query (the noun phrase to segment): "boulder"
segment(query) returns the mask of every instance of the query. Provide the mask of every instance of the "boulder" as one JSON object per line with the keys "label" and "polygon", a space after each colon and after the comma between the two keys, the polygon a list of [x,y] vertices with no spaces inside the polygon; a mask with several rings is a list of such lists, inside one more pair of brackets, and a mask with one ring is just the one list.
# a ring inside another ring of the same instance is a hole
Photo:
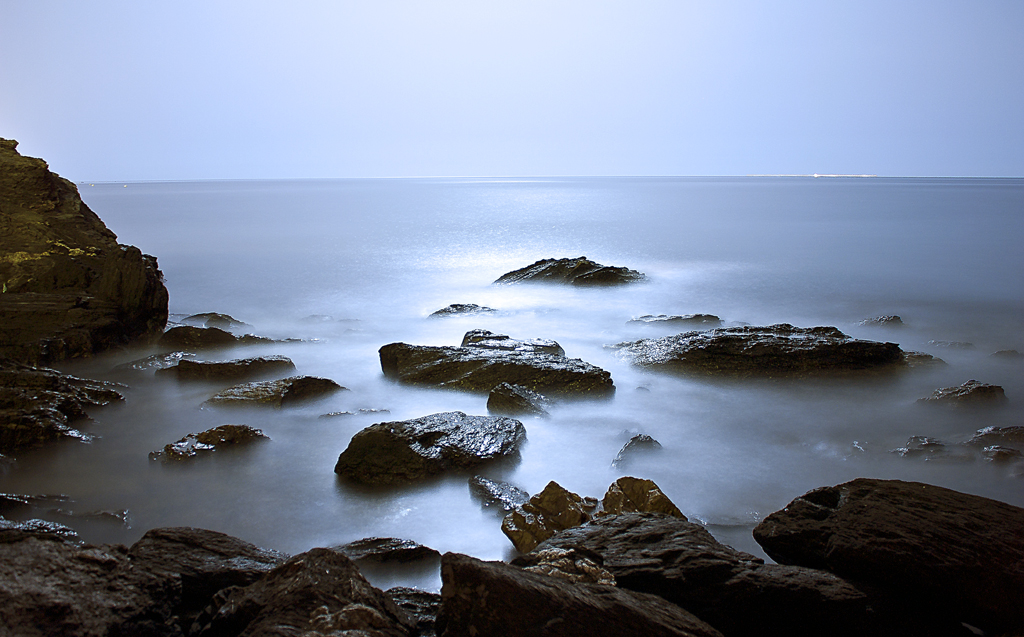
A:
{"label": "boulder", "polygon": [[[767,565],[760,559],[717,542],[705,528],[681,518],[658,513],[626,513],[599,517],[589,523],[563,530],[539,545],[534,552],[572,548],[592,551],[601,557],[602,566],[614,576],[619,588],[655,594],[685,609],[729,636],[750,636],[767,634],[788,635],[819,635],[825,626],[829,635],[857,635],[872,634],[867,595],[849,582],[825,571],[789,566]],[[513,564],[528,564],[532,558],[528,555],[514,559]]]}
{"label": "boulder", "polygon": [[1024,605],[1020,604],[1024,581],[1024,509],[993,500],[922,483],[871,479],[857,479],[840,485],[815,489],[792,501],[786,508],[770,515],[755,528],[754,537],[769,555],[780,563],[827,569],[841,576],[879,588],[892,600],[900,600],[905,608],[950,618],[954,622],[963,622],[994,634],[1024,632]]}
{"label": "boulder", "polygon": [[198,434],[190,433],[176,442],[165,446],[161,451],[149,453],[149,460],[159,460],[164,462],[190,460],[199,456],[207,455],[217,450],[236,446],[249,444],[255,441],[270,439],[260,430],[245,425],[227,424],[218,426]]}
{"label": "boulder", "polygon": [[207,400],[203,405],[224,406],[267,406],[277,408],[288,406],[327,397],[339,391],[348,391],[332,380],[324,378],[307,376],[296,376],[278,380],[249,382],[225,389]]}
{"label": "boulder", "polygon": [[474,304],[452,304],[434,312],[429,315],[431,317],[441,318],[453,316],[460,316],[484,314],[494,313],[497,311],[491,308]]}
{"label": "boulder", "polygon": [[703,326],[707,328],[712,328],[721,326],[722,322],[718,316],[706,314],[669,315],[661,314],[659,315],[645,315],[629,320],[626,324],[633,325],[655,326],[671,328]]}
{"label": "boulder", "polygon": [[478,475],[469,479],[469,485],[470,493],[482,503],[483,507],[508,512],[524,505],[529,501],[530,497],[527,492],[507,482],[494,481]]}
{"label": "boulder", "polygon": [[411,635],[415,637],[436,637],[435,626],[436,618],[440,608],[441,598],[440,594],[407,587],[395,587],[384,591],[400,608],[406,612],[413,621],[415,625]]}
{"label": "boulder", "polygon": [[562,347],[555,341],[547,339],[532,339],[524,341],[513,339],[508,336],[481,329],[475,329],[465,333],[460,347],[466,347],[540,354],[547,354],[564,357],[565,353]]}
{"label": "boulder", "polygon": [[430,560],[438,560],[441,554],[436,550],[406,539],[372,537],[359,540],[333,548],[358,563],[406,563]]}
{"label": "boulder", "polygon": [[334,471],[341,476],[365,484],[388,485],[420,480],[446,471],[466,469],[491,461],[518,457],[519,448],[526,438],[525,428],[518,420],[502,417],[471,416],[458,411],[434,414],[411,420],[377,423],[358,432],[340,455]]}
{"label": "boulder", "polygon": [[166,322],[168,294],[155,258],[141,253],[136,247],[117,244],[117,237],[81,199],[74,184],[49,171],[45,161],[19,155],[16,141],[0,138],[0,281],[4,285],[0,300],[0,356],[31,364],[47,364],[92,354],[134,341],[147,342],[159,336]]}
{"label": "boulder", "polygon": [[905,325],[900,316],[894,315],[884,315],[880,316],[862,320],[857,324],[861,326],[882,327],[901,327]]}
{"label": "boulder", "polygon": [[589,583],[615,585],[615,578],[609,571],[603,568],[603,558],[597,553],[581,547],[571,547],[567,548],[553,548],[532,551],[515,559],[514,564],[526,571],[547,575],[575,583]]}
{"label": "boulder", "polygon": [[531,497],[527,503],[513,510],[505,516],[502,522],[501,529],[518,551],[525,553],[531,551],[540,543],[561,530],[582,524],[590,519],[587,506],[582,497],[563,488],[552,480],[541,492]]}
{"label": "boulder", "polygon": [[501,383],[489,392],[487,403],[488,412],[493,414],[514,416],[518,415],[537,416],[549,416],[547,409],[550,405],[548,399],[541,394],[520,386],[507,383]]}
{"label": "boulder", "polygon": [[448,553],[442,557],[441,607],[437,620],[438,633],[444,635],[485,635],[489,637],[518,637],[526,635],[553,637],[620,637],[624,635],[643,635],[647,637],[676,636],[720,636],[718,632],[686,611],[655,596],[624,590],[610,585],[567,582],[558,578],[530,572],[499,562],[486,562],[464,555]]}
{"label": "boulder", "polygon": [[622,447],[611,463],[612,468],[624,468],[634,465],[639,458],[653,454],[662,450],[662,445],[652,437],[646,434],[636,434]]}
{"label": "boulder", "polygon": [[259,357],[216,362],[212,361],[195,361],[182,358],[175,365],[157,370],[156,375],[172,376],[179,380],[220,381],[228,381],[232,382],[273,375],[286,374],[295,371],[295,365],[289,358],[282,356],[265,356]]}
{"label": "boulder", "polygon": [[602,511],[597,515],[610,515],[633,512],[651,512],[662,513],[686,520],[684,515],[652,480],[630,477],[621,477],[610,486],[602,501]]}
{"label": "boulder", "polygon": [[970,407],[997,406],[1005,404],[1007,400],[1003,388],[999,386],[982,383],[975,380],[970,380],[959,386],[936,389],[929,397],[918,399],[918,404],[952,407]]}
{"label": "boulder", "polygon": [[197,349],[222,347],[236,344],[237,338],[234,334],[216,327],[200,327],[185,325],[179,325],[169,329],[161,335],[158,341],[158,345],[165,348],[176,348]]}
{"label": "boulder", "polygon": [[510,284],[528,282],[557,283],[579,286],[608,286],[634,283],[647,279],[643,273],[623,267],[601,265],[584,257],[579,258],[549,259],[541,260],[523,268],[506,273],[496,280],[494,284]]}
{"label": "boulder", "polygon": [[679,373],[736,376],[793,377],[856,372],[886,371],[906,365],[904,354],[897,344],[853,339],[833,327],[799,328],[786,324],[764,327],[735,327],[689,332],[657,339],[645,339],[613,345],[620,357],[639,367]]}

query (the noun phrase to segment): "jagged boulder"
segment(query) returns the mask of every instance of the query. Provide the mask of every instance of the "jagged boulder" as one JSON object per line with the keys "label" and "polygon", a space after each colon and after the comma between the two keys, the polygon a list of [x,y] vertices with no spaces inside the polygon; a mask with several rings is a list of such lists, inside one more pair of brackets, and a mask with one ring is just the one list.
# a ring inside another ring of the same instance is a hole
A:
{"label": "jagged boulder", "polygon": [[954,407],[968,407],[997,406],[1005,404],[1007,400],[1004,390],[1001,386],[987,384],[974,380],[970,380],[959,386],[941,388],[934,391],[930,396],[917,400],[918,404]]}
{"label": "jagged boulder", "polygon": [[307,376],[296,376],[278,380],[250,382],[234,386],[217,393],[203,404],[218,406],[268,406],[277,408],[327,397],[339,391],[348,390],[332,380],[324,378]]}
{"label": "jagged boulder", "polygon": [[199,456],[206,455],[218,450],[236,446],[249,444],[255,441],[270,439],[260,430],[245,425],[227,424],[218,426],[198,434],[190,433],[176,442],[166,445],[161,451],[151,452],[149,456],[150,460],[159,460],[164,462],[190,460]]}
{"label": "jagged boulder", "polygon": [[602,511],[597,515],[611,515],[632,512],[653,512],[662,513],[686,520],[686,518],[678,508],[661,490],[652,480],[629,477],[621,477],[611,484],[602,501]]}
{"label": "jagged boulder", "polygon": [[228,381],[232,382],[273,375],[286,374],[295,371],[295,365],[289,358],[282,356],[266,356],[225,361],[196,361],[181,357],[175,365],[157,369],[156,375],[173,377],[179,380],[216,381]]}
{"label": "jagged boulder", "polygon": [[538,416],[549,416],[547,409],[551,402],[541,394],[520,386],[507,383],[501,383],[489,392],[487,403],[488,413],[513,416],[519,415]]}
{"label": "jagged boulder", "polygon": [[574,258],[540,260],[526,267],[506,273],[496,280],[494,284],[509,284],[529,282],[556,283],[580,286],[607,286],[633,283],[645,280],[646,276],[640,272],[623,267],[601,265],[584,257]]}
{"label": "jagged boulder", "polygon": [[589,506],[581,496],[565,489],[552,480],[541,492],[531,497],[527,503],[509,512],[502,521],[501,530],[510,540],[518,551],[525,553],[534,549],[538,544],[561,530],[582,524],[590,519]]}

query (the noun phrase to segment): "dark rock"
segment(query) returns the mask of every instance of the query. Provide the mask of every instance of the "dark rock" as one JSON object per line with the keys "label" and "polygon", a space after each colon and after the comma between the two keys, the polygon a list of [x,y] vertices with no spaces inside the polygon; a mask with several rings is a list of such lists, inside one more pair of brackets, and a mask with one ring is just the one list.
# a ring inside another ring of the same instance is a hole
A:
{"label": "dark rock", "polygon": [[1024,426],[1018,426],[1002,427],[990,426],[978,430],[973,437],[963,444],[975,447],[984,447],[993,445],[1024,444]]}
{"label": "dark rock", "polygon": [[229,330],[251,328],[252,326],[246,323],[239,321],[228,315],[217,313],[202,313],[186,317],[180,322],[190,325],[197,325],[205,327],[216,328],[224,330]]}
{"label": "dark rock", "polygon": [[938,340],[928,340],[927,345],[931,347],[949,349],[958,349],[967,350],[975,348],[974,344],[969,342],[948,341]]}
{"label": "dark rock", "polygon": [[567,582],[561,579],[523,570],[500,562],[485,562],[463,555],[448,553],[442,557],[442,604],[437,620],[438,633],[444,635],[484,635],[491,637],[534,635],[550,637],[620,637],[624,635],[665,636],[716,636],[720,633],[684,610],[656,596],[633,592],[607,585]]}
{"label": "dark rock", "polygon": [[180,360],[176,365],[157,370],[157,375],[173,376],[179,380],[224,381],[237,381],[272,375],[285,374],[295,370],[295,364],[285,356],[265,356],[259,357],[217,362],[204,361]]}
{"label": "dark rock", "polygon": [[612,468],[624,468],[633,465],[638,458],[660,451],[662,447],[658,441],[646,434],[636,434],[624,445],[613,460],[611,464]]}
{"label": "dark rock", "polygon": [[[827,625],[829,635],[871,635],[866,594],[843,579],[823,571],[789,566],[767,565],[760,559],[717,542],[705,528],[681,518],[657,513],[626,513],[599,517],[590,523],[561,531],[537,547],[535,552],[557,549],[584,548],[601,556],[604,568],[611,572],[620,588],[656,594],[686,609],[728,635],[817,635]],[[528,555],[514,560],[515,564],[526,563],[532,558]]]}
{"label": "dark rock", "polygon": [[588,260],[585,256],[573,259],[543,259],[523,268],[506,273],[496,280],[494,284],[507,284],[529,282],[558,283],[580,286],[603,286],[627,284],[645,280],[646,276],[640,272],[623,267],[605,266]]}
{"label": "dark rock", "polygon": [[797,328],[787,324],[765,327],[735,327],[685,333],[657,339],[645,339],[613,345],[621,357],[640,367],[682,373],[739,376],[800,376],[889,370],[905,364],[903,353],[897,344],[853,339],[832,327]]}
{"label": "dark rock", "polygon": [[16,150],[17,141],[0,139],[0,279],[4,290],[0,297],[0,355],[30,364],[47,364],[92,354],[133,341],[149,341],[159,336],[166,322],[168,294],[155,258],[141,253],[137,248],[118,244],[116,235],[83,203],[74,184],[49,171],[43,160],[21,156]]}
{"label": "dark rock", "polygon": [[994,445],[992,446],[987,446],[982,449],[982,455],[985,460],[999,463],[1015,461],[1024,458],[1024,453],[1017,449],[1003,446]]}
{"label": "dark rock", "polygon": [[858,324],[862,326],[874,326],[897,327],[901,327],[905,325],[900,316],[894,315],[885,315],[862,320]]}
{"label": "dark rock", "polygon": [[260,430],[245,425],[227,424],[218,426],[198,434],[190,433],[175,443],[166,445],[161,451],[149,453],[149,460],[159,460],[164,462],[190,460],[198,456],[207,455],[217,450],[235,446],[249,444],[255,441],[270,439]]}
{"label": "dark rock", "polygon": [[552,548],[532,551],[513,560],[513,564],[529,572],[538,573],[555,577],[574,583],[584,583],[616,585],[615,577],[602,566],[603,558],[597,553],[581,547],[570,547],[568,548]]}
{"label": "dark rock", "polygon": [[564,349],[555,341],[546,339],[533,339],[522,341],[513,339],[506,335],[498,334],[483,329],[477,329],[467,332],[464,336],[460,347],[467,347],[541,354],[549,354],[554,356],[565,357]]}
{"label": "dark rock", "polygon": [[224,390],[207,400],[203,405],[228,406],[268,406],[278,408],[326,397],[339,391],[348,390],[329,379],[307,376],[296,376],[278,380],[250,382],[238,385]]}
{"label": "dark rock", "polygon": [[718,316],[706,314],[669,315],[662,314],[658,315],[645,315],[629,320],[626,324],[637,325],[662,326],[674,328],[697,326],[705,326],[708,328],[712,328],[721,326],[722,322]]}
{"label": "dark rock", "polygon": [[391,411],[386,409],[381,409],[359,408],[356,412],[346,411],[331,412],[326,414],[322,414],[317,418],[324,419],[328,419],[359,415],[366,415],[387,414]]}
{"label": "dark rock", "polygon": [[520,446],[526,438],[525,428],[518,420],[502,417],[469,416],[460,411],[434,414],[411,420],[377,423],[358,432],[340,455],[334,471],[345,478],[366,484],[387,485],[419,480],[450,470],[468,469],[486,462],[517,457]]}
{"label": "dark rock", "polygon": [[75,421],[89,419],[85,408],[102,406],[124,399],[112,383],[82,379],[45,368],[36,368],[0,360],[0,453],[8,453],[38,446],[51,441],[66,438],[87,441],[92,439],[69,425]]}
{"label": "dark rock", "polygon": [[407,637],[415,627],[415,622],[384,593],[367,582],[350,559],[338,552],[322,548],[316,548],[292,558],[274,569],[263,578],[249,586],[224,589],[215,595],[212,604],[197,618],[190,633],[192,637],[233,637],[239,635],[269,637],[296,637],[300,635],[369,635],[375,637]]}
{"label": "dark rock", "polygon": [[755,528],[754,537],[769,556],[781,563],[828,569],[837,575],[877,587],[893,600],[902,600],[904,607],[966,623],[993,634],[1024,631],[1024,605],[1020,604],[1024,581],[1024,509],[993,500],[920,483],[891,480],[859,479],[836,486],[816,489],[794,500],[784,509],[770,515]]}
{"label": "dark rock", "polygon": [[485,508],[499,509],[506,512],[511,511],[526,504],[531,499],[527,492],[506,482],[494,481],[478,475],[470,478],[469,483],[470,493],[475,497],[480,500]]}
{"label": "dark rock", "polygon": [[662,513],[686,520],[686,518],[673,502],[667,497],[652,480],[630,477],[621,477],[610,486],[602,501],[602,511],[597,515],[610,515],[634,512],[649,512]]}
{"label": "dark rock", "polygon": [[1009,361],[1018,361],[1024,358],[1024,353],[1012,349],[1010,350],[1000,350],[991,354],[991,357]]}
{"label": "dark rock", "polygon": [[440,594],[407,587],[395,587],[384,591],[398,606],[406,612],[413,621],[415,626],[411,636],[415,637],[436,637],[435,623],[441,602]]}
{"label": "dark rock", "polygon": [[405,563],[439,559],[441,554],[436,550],[406,539],[370,537],[359,540],[340,546],[333,549],[341,552],[355,562],[392,563]]}
{"label": "dark rock", "polygon": [[511,541],[517,550],[524,553],[532,550],[541,542],[552,536],[558,531],[580,525],[589,520],[590,515],[582,497],[563,488],[552,480],[541,492],[531,497],[527,503],[507,514],[502,521],[501,530]]}
{"label": "dark rock", "polygon": [[904,360],[908,368],[912,369],[919,368],[928,368],[943,367],[947,365],[943,360],[926,353],[913,351],[908,351],[904,353]]}
{"label": "dark rock", "polygon": [[156,354],[115,366],[114,369],[120,371],[143,371],[160,370],[177,365],[181,360],[194,358],[195,354],[182,351],[171,352]]}
{"label": "dark rock", "polygon": [[488,413],[513,416],[519,415],[540,416],[549,416],[547,409],[551,404],[543,395],[520,386],[507,383],[501,383],[489,392],[487,403]]}
{"label": "dark rock", "polygon": [[439,317],[460,316],[493,313],[497,311],[491,308],[474,304],[453,304],[436,311],[429,315],[432,317]]}
{"label": "dark rock", "polygon": [[999,386],[981,383],[975,380],[970,380],[959,386],[936,389],[932,395],[916,401],[920,404],[955,407],[968,407],[1001,405],[1007,402],[1003,388]]}
{"label": "dark rock", "polygon": [[922,458],[928,461],[954,461],[961,462],[970,461],[974,459],[971,455],[955,448],[950,447],[940,440],[925,436],[911,436],[904,447],[891,450],[892,452],[902,457],[911,458]]}
{"label": "dark rock", "polygon": [[[79,544],[80,542],[78,534],[75,530],[65,525],[55,522],[39,519],[32,519],[19,522],[10,521],[0,518],[0,545],[15,543],[30,538]],[[0,599],[2,599],[3,586],[0,582]]]}
{"label": "dark rock", "polygon": [[178,348],[197,349],[222,347],[236,344],[238,339],[232,333],[216,327],[199,327],[184,325],[169,328],[158,340],[158,345],[167,348]]}

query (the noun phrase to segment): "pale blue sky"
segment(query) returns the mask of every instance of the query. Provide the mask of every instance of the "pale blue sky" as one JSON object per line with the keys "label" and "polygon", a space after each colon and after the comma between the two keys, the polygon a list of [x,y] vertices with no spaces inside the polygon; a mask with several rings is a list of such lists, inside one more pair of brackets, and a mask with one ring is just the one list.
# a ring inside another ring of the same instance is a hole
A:
{"label": "pale blue sky", "polygon": [[1024,176],[1024,1],[820,2],[556,1],[455,1],[291,2],[239,1],[113,2],[0,0],[0,137],[19,139],[22,153],[46,158],[54,169],[72,180],[129,180],[457,175],[719,175],[841,173],[896,175]]}

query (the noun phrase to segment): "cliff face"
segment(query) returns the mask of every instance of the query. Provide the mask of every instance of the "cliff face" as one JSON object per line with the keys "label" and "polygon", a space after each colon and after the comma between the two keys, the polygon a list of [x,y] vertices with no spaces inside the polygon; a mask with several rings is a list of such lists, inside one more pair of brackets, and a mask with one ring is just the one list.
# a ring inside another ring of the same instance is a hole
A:
{"label": "cliff face", "polygon": [[0,355],[30,364],[45,364],[91,354],[136,340],[145,341],[159,336],[166,324],[168,294],[155,258],[141,253],[137,248],[118,244],[116,236],[82,200],[74,184],[50,171],[43,160],[22,156],[16,151],[17,141],[0,139],[0,284]]}

